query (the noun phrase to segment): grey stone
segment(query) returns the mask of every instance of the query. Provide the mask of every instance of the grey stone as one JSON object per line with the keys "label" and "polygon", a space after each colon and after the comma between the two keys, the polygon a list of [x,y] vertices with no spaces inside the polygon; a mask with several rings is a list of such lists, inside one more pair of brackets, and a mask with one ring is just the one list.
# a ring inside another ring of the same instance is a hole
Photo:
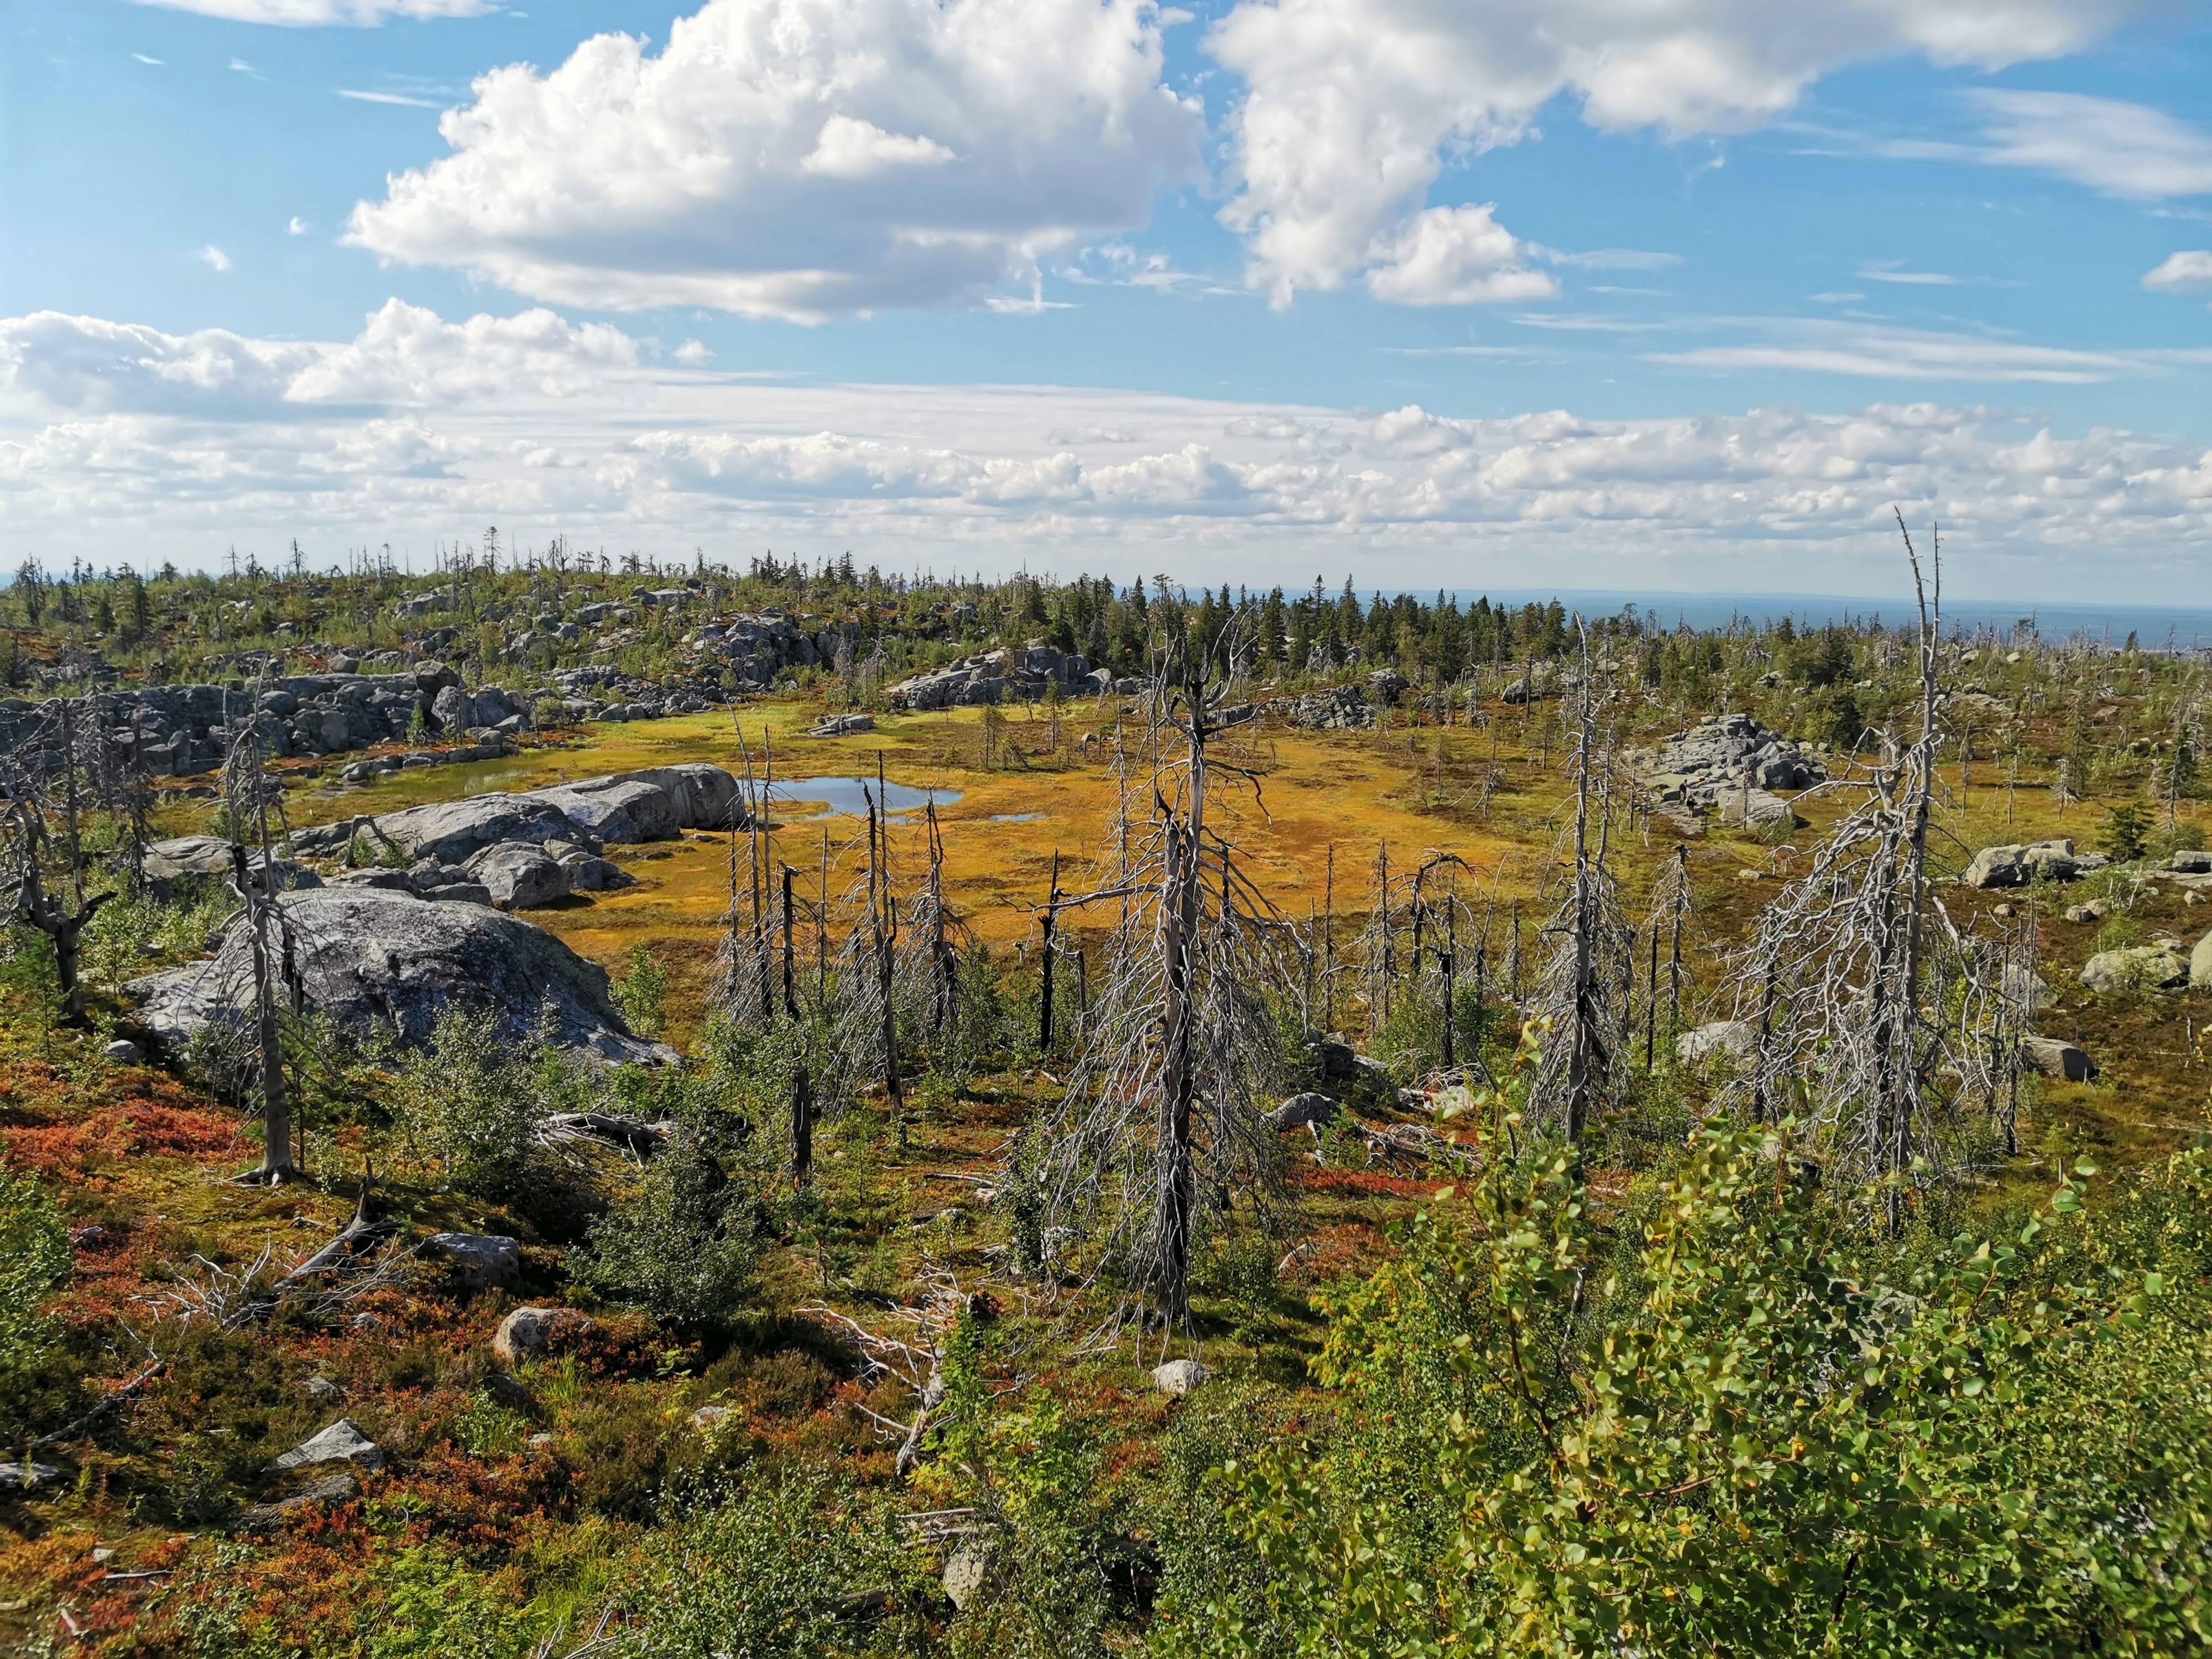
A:
{"label": "grey stone", "polygon": [[817,738],[833,738],[871,732],[876,730],[874,717],[865,712],[830,716],[818,722],[807,735]]}
{"label": "grey stone", "polygon": [[1304,1091],[1289,1097],[1279,1106],[1266,1114],[1264,1120],[1269,1127],[1279,1131],[1327,1125],[1334,1121],[1340,1109],[1338,1103],[1328,1096],[1316,1091]]}
{"label": "grey stone", "polygon": [[963,1542],[947,1559],[939,1578],[942,1588],[957,1611],[964,1613],[988,1586],[989,1573],[989,1549],[988,1544],[969,1540]]}
{"label": "grey stone", "polygon": [[1207,1381],[1212,1374],[1209,1368],[1194,1359],[1184,1358],[1170,1361],[1152,1369],[1150,1374],[1156,1389],[1172,1398],[1188,1395]]}
{"label": "grey stone", "polygon": [[2190,985],[2192,989],[2212,990],[2212,931],[2208,931],[2194,947],[2190,958]]}
{"label": "grey stone", "polygon": [[[550,935],[488,906],[459,902],[425,905],[405,895],[369,889],[331,889],[284,896],[276,902],[295,942],[295,958],[309,1007],[356,1030],[387,1021],[410,1043],[425,1041],[441,1010],[450,1005],[479,1007],[499,1014],[511,1033],[531,1030],[544,1003],[551,1008],[556,1042],[616,1061],[665,1061],[672,1051],[632,1037],[610,999],[608,975]],[[133,981],[125,989],[141,1005],[139,1019],[165,1042],[184,1042],[214,1019],[233,1018],[250,1004],[252,972],[250,936],[239,927],[229,931],[215,958]]]}
{"label": "grey stone", "polygon": [[417,886],[416,892],[422,899],[435,902],[488,906],[493,902],[490,890],[481,882],[460,881]]}
{"label": "grey stone", "polygon": [[[172,838],[147,845],[143,866],[148,878],[159,884],[189,876],[223,878],[233,872],[230,842],[208,835]],[[287,888],[311,887],[321,884],[313,872],[290,860],[278,859],[275,866],[279,884]],[[248,870],[258,874],[264,863],[258,848],[247,850]]]}
{"label": "grey stone", "polygon": [[21,1490],[32,1489],[60,1480],[61,1471],[55,1467],[27,1460],[0,1462],[0,1490]]}
{"label": "grey stone", "polygon": [[574,1310],[528,1306],[513,1310],[501,1322],[490,1341],[494,1354],[501,1363],[511,1365],[579,1340],[597,1330],[596,1322]]}
{"label": "grey stone", "polygon": [[538,842],[574,835],[575,829],[558,806],[531,796],[491,793],[457,801],[430,804],[377,817],[376,828],[410,858],[432,857],[442,863],[459,863],[485,847],[501,842]]}
{"label": "grey stone", "polygon": [[520,1266],[518,1241],[510,1237],[440,1232],[425,1240],[424,1249],[453,1263],[456,1280],[465,1288],[473,1290],[512,1285],[520,1279]]}
{"label": "grey stone", "polygon": [[2023,963],[2014,962],[2005,964],[2000,977],[2000,986],[2004,995],[2019,1009],[2032,1016],[2049,1006],[2054,1000],[2051,987],[2033,969]]}
{"label": "grey stone", "polygon": [[1961,884],[1977,890],[2026,886],[2034,878],[2063,881],[2073,880],[2088,866],[2077,854],[2071,839],[2057,839],[2034,843],[1996,845],[1979,849],[1960,878]]}
{"label": "grey stone", "polygon": [[538,846],[523,842],[503,842],[488,848],[471,856],[465,866],[470,877],[487,890],[489,902],[504,908],[531,908],[569,896],[573,884],[571,872]]}
{"label": "grey stone", "polygon": [[1758,1046],[1758,1029],[1748,1021],[1731,1020],[1710,1023],[1682,1032],[1676,1041],[1677,1057],[1686,1064],[1698,1065],[1717,1059],[1739,1066],[1754,1057]]}
{"label": "grey stone", "polygon": [[2067,908],[2063,913],[2064,921],[2075,924],[2085,924],[2101,921],[2108,917],[2110,906],[2106,900],[2095,899],[2084,903]]}
{"label": "grey stone", "polygon": [[142,1057],[138,1045],[127,1040],[119,1039],[106,1044],[103,1052],[107,1060],[119,1064],[132,1065],[138,1064]]}
{"label": "grey stone", "polygon": [[529,798],[561,811],[572,830],[581,830],[605,844],[623,844],[673,838],[680,833],[683,817],[673,795],[659,785],[632,777],[613,776],[539,790]]}
{"label": "grey stone", "polygon": [[559,860],[569,873],[572,892],[598,892],[635,884],[635,878],[611,860],[592,854],[579,853]]}
{"label": "grey stone", "polygon": [[2093,1080],[2099,1070],[2083,1050],[2066,1040],[2029,1035],[2021,1038],[2021,1057],[2025,1067],[2046,1077],[2071,1083],[2081,1083]]}
{"label": "grey stone", "polygon": [[267,1467],[272,1473],[340,1462],[373,1470],[385,1467],[386,1453],[364,1434],[350,1418],[342,1417],[302,1443],[281,1455]]}
{"label": "grey stone", "polygon": [[1764,788],[1754,788],[1723,793],[1717,798],[1720,817],[1724,823],[1747,826],[1754,830],[1796,828],[1799,819],[1789,804]]}
{"label": "grey stone", "polygon": [[2091,957],[2081,973],[2081,982],[2087,988],[2102,994],[2172,989],[2188,984],[2191,975],[2191,958],[2177,951],[2156,945],[2124,948],[2097,953]]}

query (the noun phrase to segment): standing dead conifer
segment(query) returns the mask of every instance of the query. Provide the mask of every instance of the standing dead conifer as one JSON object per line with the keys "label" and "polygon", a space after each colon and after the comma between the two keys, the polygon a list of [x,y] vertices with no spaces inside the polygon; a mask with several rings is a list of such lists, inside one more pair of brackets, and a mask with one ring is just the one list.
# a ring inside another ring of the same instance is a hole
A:
{"label": "standing dead conifer", "polygon": [[1066,1090],[1037,1135],[1048,1219],[1078,1229],[1095,1251],[1094,1271],[1115,1273],[1135,1291],[1134,1310],[1172,1326],[1188,1323],[1193,1247],[1208,1215],[1225,1207],[1237,1191],[1264,1194],[1274,1163],[1259,1102],[1283,1074],[1272,1000],[1295,995],[1291,928],[1242,871],[1234,844],[1220,830],[1219,775],[1257,784],[1256,775],[1211,754],[1214,710],[1226,690],[1218,672],[1193,646],[1170,640],[1151,705],[1152,775],[1126,792],[1095,889],[1060,899],[1060,910],[1115,902],[1121,916],[1105,940],[1085,1046]]}
{"label": "standing dead conifer", "polygon": [[222,771],[223,813],[229,830],[232,892],[240,903],[252,944],[253,1044],[247,1066],[261,1101],[264,1160],[248,1179],[274,1186],[297,1178],[291,1143],[290,1097],[283,1051],[282,1020],[286,1005],[283,965],[296,954],[278,895],[277,840],[289,836],[281,782],[268,766],[264,715],[254,714],[231,721],[233,731]]}
{"label": "standing dead conifer", "polygon": [[1609,866],[1611,817],[1619,757],[1609,725],[1601,731],[1598,719],[1611,699],[1598,689],[1587,630],[1577,617],[1580,658],[1572,764],[1576,786],[1567,842],[1566,876],[1543,934],[1547,942],[1536,1011],[1550,1024],[1532,1092],[1532,1104],[1570,1140],[1580,1139],[1598,1110],[1613,1101],[1626,1081],[1628,1042],[1620,988],[1626,983],[1633,939]]}
{"label": "standing dead conifer", "polygon": [[1960,936],[1929,879],[1928,848],[1939,749],[1940,540],[1931,550],[1931,569],[1924,570],[1900,514],[1898,520],[1915,583],[1918,614],[1917,729],[1908,740],[1884,733],[1881,757],[1864,778],[1845,781],[1865,796],[1817,848],[1807,874],[1785,886],[1762,916],[1753,940],[1731,967],[1740,1012],[1757,1012],[1762,1034],[1754,1065],[1733,1093],[1769,1116],[1794,1102],[1836,1176],[1855,1186],[1881,1185],[1887,1220],[1899,1221],[1906,1182],[1946,1176],[1969,1155],[1959,1133],[1958,1108],[1974,1098],[1994,1104],[2001,1088],[1990,1056],[2003,1053],[1998,1027],[2007,1018],[2001,953]]}

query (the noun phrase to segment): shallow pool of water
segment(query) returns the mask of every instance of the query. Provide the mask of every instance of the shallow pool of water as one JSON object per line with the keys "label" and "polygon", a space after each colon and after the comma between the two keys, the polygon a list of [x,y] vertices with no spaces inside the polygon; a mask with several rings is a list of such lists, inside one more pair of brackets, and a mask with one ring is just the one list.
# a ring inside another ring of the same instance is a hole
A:
{"label": "shallow pool of water", "polygon": [[[777,781],[771,794],[772,816],[788,823],[841,815],[863,816],[866,812],[867,796],[877,793],[877,781],[872,776],[831,776]],[[882,787],[882,799],[889,816],[896,817],[920,810],[927,805],[946,805],[960,800],[962,792],[947,788],[925,788],[887,780]]]}

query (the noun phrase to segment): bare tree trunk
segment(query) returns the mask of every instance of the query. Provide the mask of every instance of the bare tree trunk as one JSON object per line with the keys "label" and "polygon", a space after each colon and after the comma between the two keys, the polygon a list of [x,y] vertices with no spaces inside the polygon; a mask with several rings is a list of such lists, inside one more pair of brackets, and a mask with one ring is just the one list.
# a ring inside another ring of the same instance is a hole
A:
{"label": "bare tree trunk", "polygon": [[[234,838],[230,848],[234,880],[244,907],[252,939],[257,1038],[263,1110],[264,1153],[254,1178],[275,1185],[291,1179],[295,1172],[292,1155],[289,1098],[283,1066],[276,980],[269,940],[269,895],[259,891],[243,843]],[[262,877],[273,885],[273,872],[264,856]]]}
{"label": "bare tree trunk", "polygon": [[1053,1048],[1055,954],[1055,933],[1060,894],[1059,872],[1060,854],[1056,848],[1053,854],[1048,903],[1041,923],[1039,1047],[1040,1055],[1049,1055]]}
{"label": "bare tree trunk", "polygon": [[808,1067],[802,1062],[794,1066],[791,1079],[789,1103],[793,1136],[793,1178],[795,1189],[804,1190],[810,1185],[813,1155],[812,1142],[814,1118],[814,1104]]}

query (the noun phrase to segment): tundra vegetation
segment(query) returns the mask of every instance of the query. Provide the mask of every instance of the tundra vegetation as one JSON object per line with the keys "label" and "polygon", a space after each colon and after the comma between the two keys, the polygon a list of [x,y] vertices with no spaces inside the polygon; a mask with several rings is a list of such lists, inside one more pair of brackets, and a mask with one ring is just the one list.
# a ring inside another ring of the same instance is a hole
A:
{"label": "tundra vegetation", "polygon": [[2212,889],[2199,762],[2209,662],[2169,642],[1962,633],[1942,620],[1934,546],[1906,549],[1918,605],[1845,625],[1687,630],[1652,617],[1329,591],[1188,593],[1173,580],[937,580],[763,556],[743,569],[503,548],[491,532],[412,575],[378,551],[205,574],[21,568],[0,605],[0,1643],[33,1655],[402,1656],[2199,1653],[2212,1638],[2212,1166],[2207,1125]]}

